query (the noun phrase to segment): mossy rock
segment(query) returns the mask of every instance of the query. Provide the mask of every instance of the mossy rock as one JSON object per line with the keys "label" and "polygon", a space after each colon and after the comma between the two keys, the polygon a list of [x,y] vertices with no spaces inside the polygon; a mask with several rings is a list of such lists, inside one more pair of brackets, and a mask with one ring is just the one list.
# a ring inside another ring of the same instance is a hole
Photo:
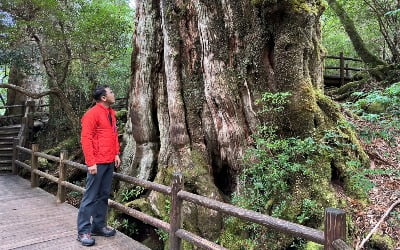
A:
{"label": "mossy rock", "polygon": [[387,235],[377,234],[373,234],[373,235],[366,246],[366,249],[388,250],[390,250],[395,249],[395,245],[394,240]]}
{"label": "mossy rock", "polygon": [[387,108],[387,104],[379,102],[374,102],[366,106],[366,111],[369,113],[375,114],[379,114],[385,112],[386,108]]}

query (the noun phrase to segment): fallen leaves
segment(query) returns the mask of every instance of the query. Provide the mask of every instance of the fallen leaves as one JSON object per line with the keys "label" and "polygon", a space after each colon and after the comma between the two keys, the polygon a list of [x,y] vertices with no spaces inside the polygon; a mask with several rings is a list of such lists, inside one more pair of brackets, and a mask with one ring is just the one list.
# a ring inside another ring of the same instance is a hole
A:
{"label": "fallen leaves", "polygon": [[[365,205],[355,202],[350,198],[346,198],[349,205],[348,213],[350,213],[352,220],[356,226],[354,246],[360,244],[367,234],[371,231],[381,218],[385,212],[396,200],[400,199],[400,128],[390,128],[395,131],[397,136],[389,138],[387,140],[377,137],[370,137],[366,140],[361,139],[361,143],[364,149],[370,158],[371,162],[369,166],[371,170],[383,170],[377,174],[369,174],[368,177],[376,186],[369,191],[369,204]],[[396,206],[378,228],[377,232],[390,236],[396,243],[396,249],[400,249],[400,206]],[[351,117],[347,117],[355,126],[358,132],[364,131],[368,127],[370,134],[378,135],[383,128],[377,124],[362,120],[356,120]]]}

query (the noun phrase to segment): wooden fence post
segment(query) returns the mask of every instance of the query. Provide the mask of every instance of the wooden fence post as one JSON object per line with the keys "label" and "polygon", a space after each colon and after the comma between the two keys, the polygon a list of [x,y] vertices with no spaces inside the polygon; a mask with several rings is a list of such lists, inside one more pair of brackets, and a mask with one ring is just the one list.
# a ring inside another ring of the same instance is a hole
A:
{"label": "wooden fence post", "polygon": [[341,239],[345,242],[346,234],[346,215],[344,210],[332,208],[327,208],[325,211],[325,223],[324,236],[325,240],[324,249],[327,250],[333,250],[335,249],[332,244],[334,240]]}
{"label": "wooden fence post", "polygon": [[21,102],[21,114],[23,118],[25,113],[26,107],[26,102],[22,101],[24,102]]}
{"label": "wooden fence post", "polygon": [[28,101],[27,104],[27,122],[26,137],[29,142],[32,141],[33,137],[32,139],[33,132],[34,122],[35,102],[33,101]]}
{"label": "wooden fence post", "polygon": [[183,189],[183,177],[181,173],[174,173],[173,176],[171,194],[172,198],[171,202],[170,221],[170,231],[169,240],[170,248],[168,249],[175,250],[180,250],[181,248],[181,239],[175,235],[176,231],[180,229],[181,227],[181,220],[182,200],[177,196],[178,192]]}
{"label": "wooden fence post", "polygon": [[340,52],[340,86],[343,86],[344,84],[344,79],[345,75],[344,70],[345,63],[344,56],[343,52]]}
{"label": "wooden fence post", "polygon": [[57,203],[61,203],[65,202],[66,198],[66,187],[61,185],[62,181],[64,181],[66,176],[66,168],[64,162],[64,160],[66,160],[68,156],[68,152],[66,150],[62,150],[60,154],[59,171],[58,185],[57,196]]}
{"label": "wooden fence post", "polygon": [[17,148],[16,148],[19,142],[19,139],[18,138],[14,138],[13,142],[13,146],[12,163],[12,174],[16,175],[18,171],[17,170],[17,166],[15,162],[18,158],[17,152],[18,152]]}
{"label": "wooden fence post", "polygon": [[31,186],[32,188],[40,186],[39,185],[39,177],[38,175],[34,173],[35,172],[33,171],[38,169],[38,157],[34,155],[34,153],[39,151],[39,145],[37,144],[32,144],[32,148],[31,163]]}

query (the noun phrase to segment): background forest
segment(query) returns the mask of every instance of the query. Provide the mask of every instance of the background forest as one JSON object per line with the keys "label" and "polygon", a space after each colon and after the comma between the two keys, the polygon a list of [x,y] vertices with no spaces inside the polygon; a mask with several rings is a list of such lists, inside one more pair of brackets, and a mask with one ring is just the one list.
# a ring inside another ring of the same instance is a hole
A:
{"label": "background forest", "polygon": [[[2,106],[16,105],[32,99],[38,104],[50,104],[46,115],[38,118],[32,139],[47,153],[57,155],[61,149],[68,149],[71,161],[84,162],[79,141],[80,117],[93,104],[91,93],[96,85],[106,84],[112,87],[117,97],[124,98],[118,112],[120,139],[123,149],[121,173],[169,185],[173,171],[183,171],[186,190],[256,211],[315,228],[323,227],[323,208],[328,207],[344,208],[348,214],[348,243],[356,248],[363,244],[365,249],[400,249],[400,206],[395,207],[366,244],[362,242],[390,206],[400,198],[400,0],[379,0],[275,1],[259,0],[216,3],[202,3],[198,1],[162,1],[158,4],[136,1],[133,9],[126,0],[0,0],[0,94]],[[316,244],[285,236],[255,225],[188,206],[193,213],[185,214],[185,227],[230,249],[323,249]],[[114,199],[167,221],[170,201],[140,188],[114,183]],[[153,249],[167,249],[167,234],[112,210],[109,223],[124,233],[146,244]],[[338,66],[339,61],[328,57],[341,54],[361,61],[349,61],[351,80],[342,84],[323,84],[323,75],[339,75],[338,69],[322,69],[331,66]],[[225,31],[217,27],[218,14],[209,9],[225,11],[230,6],[232,20],[225,22]],[[71,171],[68,176],[70,182],[83,185],[85,174]],[[75,192],[69,192],[68,202],[78,207],[81,196]],[[40,186],[51,192],[55,192],[55,185],[43,180]],[[56,173],[56,166],[41,161],[41,168]],[[244,5],[252,10],[247,22],[241,13]],[[19,110],[1,109],[2,116],[15,114]],[[299,63],[296,48],[307,44],[303,51]],[[12,123],[9,119],[0,119],[2,126]],[[184,249],[195,249],[185,242]],[[244,79],[246,84],[237,86]],[[299,36],[297,30],[305,31]]]}

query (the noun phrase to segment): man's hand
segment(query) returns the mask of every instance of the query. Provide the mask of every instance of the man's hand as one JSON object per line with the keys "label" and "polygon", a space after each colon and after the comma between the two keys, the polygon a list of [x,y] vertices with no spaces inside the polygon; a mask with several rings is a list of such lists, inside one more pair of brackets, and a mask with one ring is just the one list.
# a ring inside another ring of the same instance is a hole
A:
{"label": "man's hand", "polygon": [[118,168],[120,166],[121,162],[119,155],[116,155],[115,158],[115,167]]}
{"label": "man's hand", "polygon": [[93,175],[97,174],[97,164],[95,164],[89,167],[88,168],[88,173],[92,174]]}

